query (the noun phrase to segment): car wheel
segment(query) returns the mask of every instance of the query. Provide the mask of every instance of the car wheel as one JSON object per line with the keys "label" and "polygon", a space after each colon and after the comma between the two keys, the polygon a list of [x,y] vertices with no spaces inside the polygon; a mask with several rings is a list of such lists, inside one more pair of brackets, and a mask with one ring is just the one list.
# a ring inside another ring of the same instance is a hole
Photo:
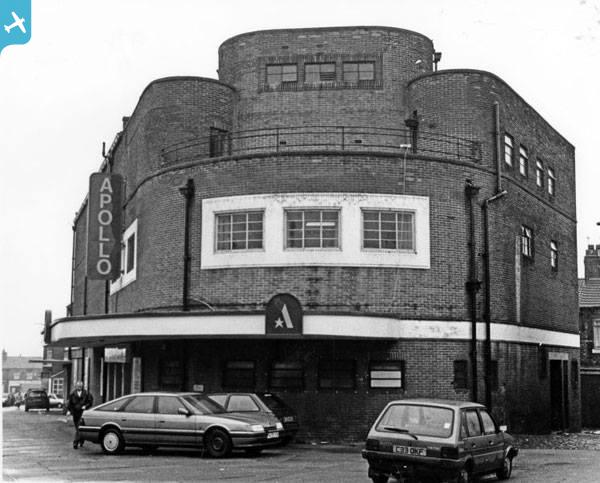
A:
{"label": "car wheel", "polygon": [[460,470],[457,476],[456,482],[459,483],[468,483],[472,482],[472,479],[470,471],[465,467]]}
{"label": "car wheel", "polygon": [[121,434],[118,430],[114,429],[109,429],[102,432],[101,437],[101,446],[104,453],[109,454],[117,454],[121,452],[124,448],[124,442],[123,438]]}
{"label": "car wheel", "polygon": [[25,412],[28,412],[29,410],[28,406],[26,404],[24,407]]}
{"label": "car wheel", "polygon": [[220,429],[214,429],[205,436],[205,446],[206,450],[211,457],[218,458],[226,456],[231,452],[232,444],[230,437],[226,432]]}
{"label": "car wheel", "polygon": [[504,480],[509,479],[512,473],[512,458],[507,455],[505,455],[503,460],[503,464],[502,468],[497,471],[496,475],[499,480]]}

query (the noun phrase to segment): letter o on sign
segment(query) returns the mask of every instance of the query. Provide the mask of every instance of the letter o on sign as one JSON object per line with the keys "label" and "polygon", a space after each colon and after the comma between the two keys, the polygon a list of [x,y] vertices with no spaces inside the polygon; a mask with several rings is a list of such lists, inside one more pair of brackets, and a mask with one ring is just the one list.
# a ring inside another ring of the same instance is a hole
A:
{"label": "letter o on sign", "polygon": [[98,214],[98,222],[102,225],[109,225],[112,223],[113,217],[112,213],[110,211],[106,210],[100,210]]}
{"label": "letter o on sign", "polygon": [[96,266],[98,273],[105,275],[109,274],[111,272],[112,266],[109,259],[99,259]]}

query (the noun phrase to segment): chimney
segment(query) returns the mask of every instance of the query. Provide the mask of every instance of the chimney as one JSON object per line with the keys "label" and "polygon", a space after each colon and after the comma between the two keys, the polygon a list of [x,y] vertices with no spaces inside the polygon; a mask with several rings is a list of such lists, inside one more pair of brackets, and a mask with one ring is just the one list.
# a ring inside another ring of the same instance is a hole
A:
{"label": "chimney", "polygon": [[8,356],[7,355],[6,349],[5,351],[3,348],[2,353],[2,358],[3,364],[5,364]]}
{"label": "chimney", "polygon": [[130,119],[130,116],[124,116],[123,118],[122,116],[123,131],[126,127],[126,126]]}
{"label": "chimney", "polygon": [[588,280],[592,278],[600,278],[600,245],[588,245],[585,255],[584,259],[585,279]]}

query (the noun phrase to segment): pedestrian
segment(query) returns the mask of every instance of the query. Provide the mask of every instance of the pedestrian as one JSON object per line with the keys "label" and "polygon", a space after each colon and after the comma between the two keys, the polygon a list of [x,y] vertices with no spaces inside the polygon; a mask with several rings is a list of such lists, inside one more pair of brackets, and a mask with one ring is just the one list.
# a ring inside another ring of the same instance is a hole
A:
{"label": "pedestrian", "polygon": [[67,410],[71,413],[73,420],[75,431],[73,443],[73,448],[78,450],[78,447],[83,446],[84,440],[80,437],[79,428],[81,418],[84,410],[90,408],[93,403],[93,398],[91,394],[83,388],[83,381],[77,381],[74,389],[69,396],[67,404]]}

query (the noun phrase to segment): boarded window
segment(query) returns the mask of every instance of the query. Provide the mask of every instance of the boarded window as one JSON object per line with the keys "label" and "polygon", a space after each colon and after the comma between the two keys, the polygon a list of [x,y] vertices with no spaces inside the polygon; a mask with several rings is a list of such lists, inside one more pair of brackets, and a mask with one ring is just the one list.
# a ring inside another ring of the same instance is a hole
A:
{"label": "boarded window", "polygon": [[404,367],[404,361],[390,361],[386,362],[371,362],[369,370],[370,388],[392,388],[403,389],[405,388]]}
{"label": "boarded window", "polygon": [[318,384],[320,389],[355,389],[356,369],[356,362],[353,360],[321,360],[319,363],[319,377]]}
{"label": "boarded window", "polygon": [[302,362],[273,362],[271,366],[270,381],[270,386],[273,389],[288,390],[302,390],[304,387],[304,368]]}

